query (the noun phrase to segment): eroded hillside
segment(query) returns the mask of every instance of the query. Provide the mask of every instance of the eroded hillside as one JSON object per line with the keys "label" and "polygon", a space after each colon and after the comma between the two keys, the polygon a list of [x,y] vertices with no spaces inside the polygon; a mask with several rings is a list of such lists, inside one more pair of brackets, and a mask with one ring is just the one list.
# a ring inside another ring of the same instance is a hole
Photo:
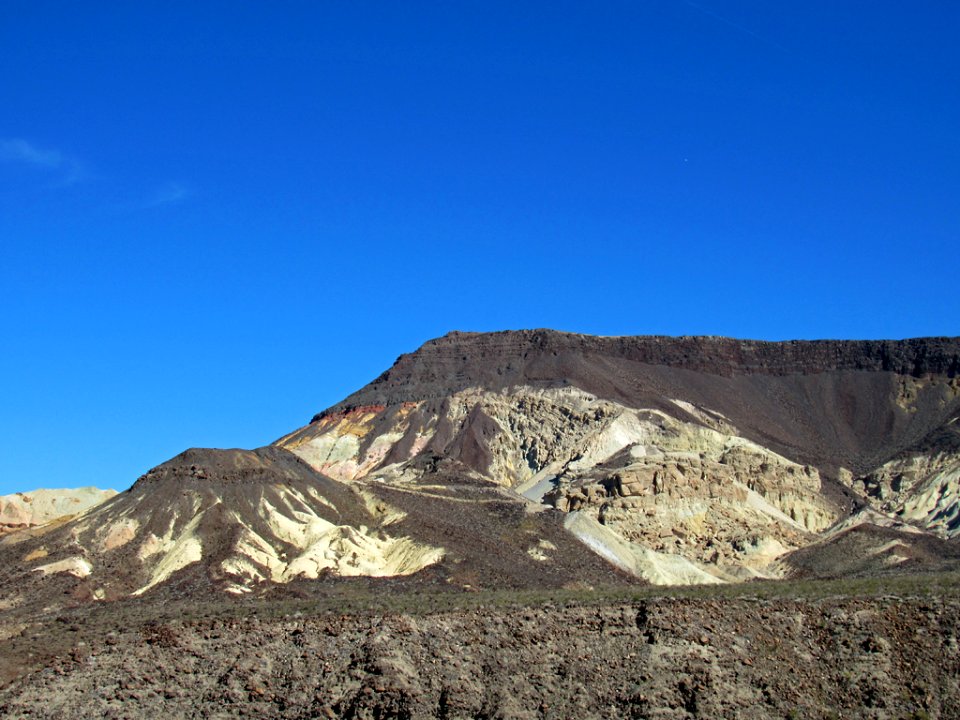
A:
{"label": "eroded hillside", "polygon": [[276,586],[305,587],[331,577],[396,577],[429,586],[469,590],[493,587],[572,587],[645,582],[659,584],[720,583],[798,575],[870,574],[948,568],[957,562],[958,466],[957,418],[960,413],[960,340],[940,338],[903,341],[766,343],[715,338],[600,338],[545,331],[483,334],[452,333],[402,357],[380,378],[269,447],[253,451],[191,450],[149,472],[128,491],[72,520],[12,535],[0,543],[7,579],[2,591],[7,608],[23,608],[28,599],[57,604],[213,592],[261,595]]}

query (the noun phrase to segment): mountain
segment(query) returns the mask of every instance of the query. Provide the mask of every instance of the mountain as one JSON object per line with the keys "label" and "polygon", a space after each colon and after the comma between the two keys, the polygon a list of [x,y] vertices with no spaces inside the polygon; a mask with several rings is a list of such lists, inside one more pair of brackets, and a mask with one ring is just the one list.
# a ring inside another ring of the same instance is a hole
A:
{"label": "mountain", "polygon": [[401,358],[373,382],[269,446],[254,450],[189,450],[140,477],[131,488],[73,519],[0,539],[0,561],[6,570],[0,594],[6,608],[119,599],[322,593],[337,583],[359,582],[441,590],[723,583],[758,578],[843,576],[954,568],[958,559],[960,460],[960,339],[761,342],[709,337],[596,337],[541,330],[495,333],[450,333]]}
{"label": "mountain", "polygon": [[[570,531],[623,569],[653,582],[705,582],[791,575],[790,551],[837,542],[827,530],[841,521],[876,539],[871,567],[914,563],[909,554],[889,552],[889,538],[868,528],[882,527],[900,537],[898,548],[918,543],[917,530],[935,532],[936,556],[954,554],[945,539],[957,534],[958,416],[960,412],[960,340],[947,338],[883,341],[756,342],[707,337],[592,337],[545,330],[484,334],[452,333],[402,357],[379,378],[275,444],[293,451],[323,473],[346,482],[375,482],[395,487],[435,475],[438,468],[450,475],[474,476],[563,511]],[[422,468],[426,455],[435,461],[429,471]]]}

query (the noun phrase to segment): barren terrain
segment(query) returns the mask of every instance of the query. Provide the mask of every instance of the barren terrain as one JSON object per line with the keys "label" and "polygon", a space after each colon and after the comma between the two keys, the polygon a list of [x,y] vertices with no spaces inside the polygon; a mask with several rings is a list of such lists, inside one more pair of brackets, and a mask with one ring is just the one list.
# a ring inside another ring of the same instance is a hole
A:
{"label": "barren terrain", "polygon": [[769,343],[718,338],[600,338],[540,330],[486,334],[450,333],[401,358],[378,379],[268,446],[253,450],[190,449],[147,472],[125,492],[85,504],[39,493],[46,514],[27,517],[31,500],[13,497],[0,549],[0,714],[11,717],[322,717],[957,718],[960,513],[960,338]]}
{"label": "barren terrain", "polygon": [[91,614],[69,612],[50,620],[46,629],[27,628],[13,645],[40,652],[53,627],[60,643],[60,654],[37,661],[43,668],[0,691],[0,712],[6,717],[84,718],[170,717],[175,718],[389,718],[953,718],[960,701],[960,600],[956,576],[918,578],[902,576],[890,582],[824,582],[669,595],[640,592],[493,593],[484,595],[419,597],[401,592],[379,601],[363,593],[317,601],[292,599],[219,605],[206,603],[160,607],[131,605]]}

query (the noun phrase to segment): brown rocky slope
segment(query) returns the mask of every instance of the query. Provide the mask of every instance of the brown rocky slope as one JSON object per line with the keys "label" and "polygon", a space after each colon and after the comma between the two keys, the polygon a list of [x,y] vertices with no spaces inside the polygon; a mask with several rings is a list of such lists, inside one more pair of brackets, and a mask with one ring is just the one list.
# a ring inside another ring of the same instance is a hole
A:
{"label": "brown rocky slope", "polygon": [[[960,697],[960,603],[957,598],[881,597],[683,599],[664,597],[594,604],[548,600],[530,605],[421,612],[289,614],[285,617],[253,612],[186,620],[166,619],[113,627],[48,664],[46,669],[0,690],[0,712],[4,717],[83,718],[163,717],[180,718],[502,718],[561,719],[570,717],[676,719],[703,718],[873,718],[955,718]],[[78,631],[75,618],[65,617],[61,632]]]}
{"label": "brown rocky slope", "polygon": [[317,417],[343,409],[367,405],[392,407],[403,402],[442,399],[472,386],[497,391],[516,386],[553,387],[573,386],[600,397],[632,407],[653,407],[675,415],[679,411],[667,399],[676,398],[722,413],[748,437],[796,461],[826,469],[844,466],[858,472],[867,472],[927,436],[960,414],[960,338],[921,338],[899,341],[810,341],[766,342],[714,337],[599,337],[545,330],[488,333],[452,333],[426,343],[414,353],[402,356],[376,380]]}

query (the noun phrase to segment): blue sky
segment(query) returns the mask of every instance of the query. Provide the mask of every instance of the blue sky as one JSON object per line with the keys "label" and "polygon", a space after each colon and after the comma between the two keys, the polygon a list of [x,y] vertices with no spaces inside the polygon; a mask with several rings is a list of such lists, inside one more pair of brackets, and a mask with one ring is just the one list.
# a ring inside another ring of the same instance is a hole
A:
{"label": "blue sky", "polygon": [[39,487],[127,487],[138,475],[189,446],[253,447],[270,442],[379,374],[401,353],[447,331],[543,327],[598,334],[716,334],[757,338],[878,338],[960,334],[955,268],[960,227],[960,5],[950,2],[738,2],[722,0],[578,3],[566,2],[58,2],[7,0],[0,13],[0,494]]}

